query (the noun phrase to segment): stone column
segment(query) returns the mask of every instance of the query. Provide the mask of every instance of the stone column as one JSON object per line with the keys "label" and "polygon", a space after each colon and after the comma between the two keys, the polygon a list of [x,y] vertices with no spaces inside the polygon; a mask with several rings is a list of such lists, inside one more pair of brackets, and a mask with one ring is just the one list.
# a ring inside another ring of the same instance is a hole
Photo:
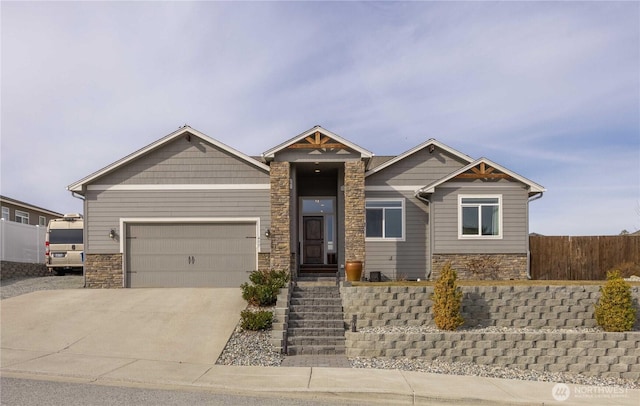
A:
{"label": "stone column", "polygon": [[364,170],[364,163],[362,160],[345,162],[344,184],[345,206],[345,261],[365,261],[365,193]]}
{"label": "stone column", "polygon": [[270,265],[272,270],[286,270],[290,272],[291,259],[290,234],[290,166],[289,162],[272,162],[270,172],[271,204],[271,246]]}

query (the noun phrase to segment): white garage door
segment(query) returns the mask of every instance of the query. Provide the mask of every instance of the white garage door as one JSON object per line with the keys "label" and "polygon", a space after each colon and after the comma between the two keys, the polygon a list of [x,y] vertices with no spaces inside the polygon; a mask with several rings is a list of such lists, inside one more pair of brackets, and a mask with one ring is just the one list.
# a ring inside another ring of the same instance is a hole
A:
{"label": "white garage door", "polygon": [[257,262],[256,239],[256,223],[144,223],[136,224],[126,224],[126,287],[238,287],[248,280],[249,273],[255,270]]}

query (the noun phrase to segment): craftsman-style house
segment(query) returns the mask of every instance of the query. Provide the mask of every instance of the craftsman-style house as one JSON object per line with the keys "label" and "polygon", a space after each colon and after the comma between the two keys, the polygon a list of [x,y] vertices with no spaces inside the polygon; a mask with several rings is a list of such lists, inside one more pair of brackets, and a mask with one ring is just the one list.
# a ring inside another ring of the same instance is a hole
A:
{"label": "craftsman-style house", "polygon": [[487,159],[474,159],[432,138],[399,156],[379,156],[318,125],[255,157],[248,156],[186,125],[157,141],[70,185],[67,189],[84,200],[85,230],[85,276],[88,287],[139,287],[240,286],[254,269],[288,269],[296,277],[311,272],[342,273],[347,261],[363,261],[365,278],[374,272],[385,278],[427,279],[434,276],[445,262],[450,262],[464,275],[466,263],[480,257],[490,258],[501,279],[528,277],[528,202],[543,195],[545,188]]}

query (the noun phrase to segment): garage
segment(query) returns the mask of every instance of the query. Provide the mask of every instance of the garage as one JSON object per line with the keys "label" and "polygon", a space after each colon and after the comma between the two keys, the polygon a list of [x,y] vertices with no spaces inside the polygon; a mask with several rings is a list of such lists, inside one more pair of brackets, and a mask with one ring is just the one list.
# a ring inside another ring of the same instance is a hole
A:
{"label": "garage", "polygon": [[125,275],[126,286],[134,288],[153,287],[238,287],[248,280],[249,273],[257,268],[256,222],[224,222],[211,223],[201,222],[179,223],[125,223]]}

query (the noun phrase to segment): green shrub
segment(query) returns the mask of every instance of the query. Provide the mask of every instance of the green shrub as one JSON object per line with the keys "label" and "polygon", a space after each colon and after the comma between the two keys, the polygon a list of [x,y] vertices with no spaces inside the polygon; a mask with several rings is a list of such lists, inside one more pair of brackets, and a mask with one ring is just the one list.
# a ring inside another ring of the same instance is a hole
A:
{"label": "green shrub", "polygon": [[434,292],[431,297],[433,301],[433,311],[435,324],[440,330],[454,331],[464,323],[464,319],[460,314],[463,294],[456,282],[457,276],[456,271],[452,269],[450,263],[446,263],[442,269],[439,277],[434,286]]}
{"label": "green shrub", "polygon": [[633,304],[630,285],[621,276],[619,271],[611,271],[607,273],[607,281],[605,285],[600,288],[601,295],[595,306],[595,317],[597,322],[605,331],[616,332],[630,331],[633,327],[636,319],[636,310]]}
{"label": "green shrub", "polygon": [[263,307],[275,305],[280,288],[285,287],[289,279],[289,274],[285,271],[255,271],[250,274],[249,278],[252,284],[244,283],[241,286],[243,299],[247,301],[250,305]]}
{"label": "green shrub", "polygon": [[265,330],[271,328],[273,320],[273,315],[271,311],[262,310],[258,311],[253,311],[246,309],[241,312],[241,326],[243,329],[255,331],[261,330]]}

